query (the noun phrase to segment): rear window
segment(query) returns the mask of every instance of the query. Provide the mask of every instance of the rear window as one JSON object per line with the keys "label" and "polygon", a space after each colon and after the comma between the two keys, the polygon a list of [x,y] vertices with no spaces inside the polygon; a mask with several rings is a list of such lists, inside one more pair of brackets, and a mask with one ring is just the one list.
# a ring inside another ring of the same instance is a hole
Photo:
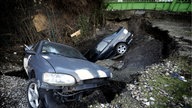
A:
{"label": "rear window", "polygon": [[96,50],[97,48],[97,51],[101,51],[109,44],[107,42],[101,41],[97,46]]}

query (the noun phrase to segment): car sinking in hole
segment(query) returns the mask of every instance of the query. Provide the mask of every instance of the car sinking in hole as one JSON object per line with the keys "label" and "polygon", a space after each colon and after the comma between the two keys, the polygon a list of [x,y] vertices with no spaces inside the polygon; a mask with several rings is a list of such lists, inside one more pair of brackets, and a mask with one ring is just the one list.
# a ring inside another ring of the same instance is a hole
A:
{"label": "car sinking in hole", "polygon": [[85,57],[90,61],[94,62],[98,60],[109,59],[107,58],[113,57],[117,55],[118,55],[122,56],[121,55],[125,54],[128,49],[128,48],[131,43],[133,39],[133,33],[129,32],[126,28],[122,27],[120,27],[117,31],[110,35],[105,37],[104,39],[97,44],[95,48],[89,50],[87,51],[89,52],[85,53]]}
{"label": "car sinking in hole", "polygon": [[77,101],[81,100],[83,96],[85,96],[90,93],[91,93],[95,90],[108,84],[108,80],[112,77],[112,73],[107,69],[103,67],[88,61],[80,52],[72,47],[58,43],[42,40],[35,44],[30,46],[25,45],[24,68],[29,78],[29,81],[27,89],[27,98],[29,105],[29,107],[34,108],[41,107],[52,108],[56,108],[65,104],[66,102]]}

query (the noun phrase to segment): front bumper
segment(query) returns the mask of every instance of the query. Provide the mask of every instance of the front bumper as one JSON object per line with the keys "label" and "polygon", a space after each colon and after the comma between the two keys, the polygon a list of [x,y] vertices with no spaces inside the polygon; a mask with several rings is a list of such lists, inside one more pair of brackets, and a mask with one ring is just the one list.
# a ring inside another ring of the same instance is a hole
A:
{"label": "front bumper", "polygon": [[93,79],[95,80],[91,79],[93,80],[88,80],[82,81],[77,84],[73,86],[56,86],[50,85],[46,83],[42,83],[40,87],[40,96],[46,100],[45,98],[47,97],[48,99],[48,97],[53,100],[60,103],[61,101],[61,103],[73,101],[77,101],[81,100],[81,98],[85,95],[83,94],[91,93],[96,89],[99,87],[109,84],[107,79]]}

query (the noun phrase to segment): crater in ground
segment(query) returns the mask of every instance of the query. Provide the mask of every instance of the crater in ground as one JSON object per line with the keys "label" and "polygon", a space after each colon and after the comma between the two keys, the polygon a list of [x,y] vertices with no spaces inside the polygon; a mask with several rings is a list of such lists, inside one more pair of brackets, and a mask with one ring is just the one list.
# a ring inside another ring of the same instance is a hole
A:
{"label": "crater in ground", "polygon": [[[86,40],[79,43],[75,46],[83,53],[85,53],[90,48],[95,46],[97,42],[103,38],[105,36],[117,30],[120,26],[124,26],[125,27],[130,31],[134,31],[134,36],[132,44],[129,47],[129,49],[125,55],[119,58],[114,60],[115,61],[123,61],[124,65],[122,69],[118,70],[116,69],[112,69],[113,75],[113,79],[110,81],[111,85],[109,86],[110,90],[106,93],[104,98],[110,103],[113,99],[114,101],[117,95],[124,91],[126,86],[125,87],[126,83],[130,83],[137,79],[137,77],[140,73],[138,72],[143,70],[148,66],[152,65],[152,64],[160,62],[171,55],[173,51],[175,51],[177,45],[176,44],[174,40],[169,36],[167,31],[163,31],[156,27],[156,28],[151,26],[149,21],[143,17],[139,16],[133,16],[129,19],[122,20],[118,20],[118,22],[114,21],[108,21],[106,22],[106,26],[103,28],[98,30],[96,38]],[[17,72],[13,71],[8,73],[5,73],[6,76],[10,76],[19,77],[22,79],[26,79],[26,73],[22,70]],[[140,104],[130,96],[129,95],[126,97],[131,99],[135,104]],[[14,89],[20,89],[24,87],[19,87]],[[82,105],[84,106],[89,105],[84,103]],[[75,105],[81,108],[81,104],[79,105]],[[2,99],[0,100],[4,100],[6,99]],[[3,98],[5,97],[0,97]]]}

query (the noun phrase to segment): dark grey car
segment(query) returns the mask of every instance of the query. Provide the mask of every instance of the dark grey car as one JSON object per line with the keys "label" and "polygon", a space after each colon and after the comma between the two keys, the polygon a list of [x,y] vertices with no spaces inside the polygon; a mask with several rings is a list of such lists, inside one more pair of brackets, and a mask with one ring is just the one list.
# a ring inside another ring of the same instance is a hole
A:
{"label": "dark grey car", "polygon": [[99,60],[106,59],[115,55],[120,54],[118,55],[122,55],[128,50],[128,46],[132,41],[133,33],[129,32],[128,31],[128,30],[123,27],[120,27],[116,32],[106,37],[100,42],[99,42],[95,48],[88,51],[85,55],[85,57],[89,60],[95,62],[93,61]]}
{"label": "dark grey car", "polygon": [[57,43],[47,41],[43,40],[34,45],[30,46],[26,46],[25,50],[26,54],[24,58],[24,68],[30,80],[28,85],[27,92],[27,97],[29,104],[29,106],[35,108],[43,105],[45,107],[52,107],[56,108],[56,105],[62,104],[66,102],[79,100],[83,95],[84,93],[92,91],[97,88],[106,84],[108,79],[112,77],[111,72],[105,68],[90,62],[85,59],[80,52],[73,48],[69,46]]}

